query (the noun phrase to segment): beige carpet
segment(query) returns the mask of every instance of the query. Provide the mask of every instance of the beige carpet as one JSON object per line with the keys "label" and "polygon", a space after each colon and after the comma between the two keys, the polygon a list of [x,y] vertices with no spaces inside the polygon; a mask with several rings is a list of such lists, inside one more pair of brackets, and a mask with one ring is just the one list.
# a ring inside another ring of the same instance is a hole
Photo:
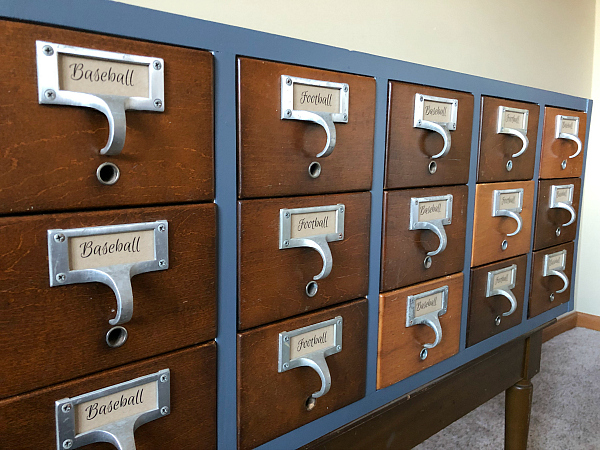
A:
{"label": "beige carpet", "polygon": [[[593,450],[600,449],[600,332],[576,327],[542,344],[541,372],[532,379],[534,387],[532,411],[528,446],[528,450]],[[504,394],[501,394],[452,424],[415,448],[419,450],[474,449],[502,449],[504,444]]]}

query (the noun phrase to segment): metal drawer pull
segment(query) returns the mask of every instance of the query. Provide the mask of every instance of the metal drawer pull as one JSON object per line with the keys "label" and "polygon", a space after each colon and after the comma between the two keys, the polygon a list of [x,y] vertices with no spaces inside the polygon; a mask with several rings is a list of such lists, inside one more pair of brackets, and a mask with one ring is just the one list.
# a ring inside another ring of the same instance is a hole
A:
{"label": "metal drawer pull", "polygon": [[522,228],[522,218],[519,213],[521,213],[523,208],[523,200],[524,188],[516,188],[518,189],[496,190],[493,191],[492,217],[497,217],[502,216],[514,219],[517,223],[517,229],[513,232],[506,236],[513,236],[519,233]]}
{"label": "metal drawer pull", "polygon": [[571,225],[576,219],[576,212],[572,206],[574,194],[574,187],[573,183],[568,185],[551,185],[550,202],[550,208],[558,208],[567,210],[571,214],[570,220],[562,225],[563,226]]}
{"label": "metal drawer pull", "polygon": [[554,275],[559,277],[563,282],[563,287],[559,290],[555,293],[561,293],[565,292],[569,285],[569,280],[564,271],[566,267],[566,259],[567,251],[565,250],[564,250],[550,254],[544,255],[543,277],[545,277]]}
{"label": "metal drawer pull", "polygon": [[411,198],[409,230],[429,230],[434,232],[439,238],[439,245],[437,249],[426,254],[429,256],[434,256],[444,251],[447,245],[447,237],[445,232],[444,225],[449,225],[452,221],[452,211],[453,197],[451,193],[446,195],[420,198]]}
{"label": "metal drawer pull", "polygon": [[408,296],[407,303],[406,327],[423,324],[432,328],[435,334],[435,339],[433,343],[424,344],[420,354],[421,360],[427,359],[428,350],[437,346],[442,341],[442,328],[438,318],[447,312],[448,292],[448,286],[444,286],[439,288],[416,295]]}
{"label": "metal drawer pull", "polygon": [[445,156],[450,151],[451,145],[451,140],[450,131],[456,130],[458,100],[425,95],[417,93],[415,97],[414,118],[413,127],[425,129],[438,133],[442,136],[444,144],[442,150],[430,158],[435,159]]}
{"label": "metal drawer pull", "polygon": [[[497,295],[501,295],[507,298],[510,303],[510,307],[509,311],[503,313],[502,316],[508,316],[514,313],[517,307],[517,302],[516,298],[511,290],[515,287],[516,283],[517,265],[513,264],[511,266],[497,270],[488,272],[486,292],[486,298],[492,297]],[[501,322],[498,320],[497,325]]]}
{"label": "metal drawer pull", "polygon": [[516,136],[522,140],[522,147],[518,152],[513,154],[512,157],[515,158],[523,154],[527,150],[529,143],[527,136],[528,118],[529,111],[525,109],[512,108],[503,106],[499,106],[498,111],[497,134],[507,134]]}
{"label": "metal drawer pull", "polygon": [[574,158],[578,156],[582,149],[582,143],[578,136],[579,128],[579,117],[571,116],[557,115],[555,125],[555,139],[567,139],[575,142],[577,146],[577,149],[575,153],[569,156],[569,158]]}

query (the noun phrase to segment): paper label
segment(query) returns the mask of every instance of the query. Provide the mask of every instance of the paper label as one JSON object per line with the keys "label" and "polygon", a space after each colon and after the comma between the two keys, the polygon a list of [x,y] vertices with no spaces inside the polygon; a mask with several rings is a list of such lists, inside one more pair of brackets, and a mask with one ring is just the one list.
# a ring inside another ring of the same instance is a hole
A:
{"label": "paper label", "polygon": [[561,253],[557,253],[549,255],[547,259],[547,270],[564,269],[565,263],[564,264],[565,256],[566,256],[564,253],[560,252]]}
{"label": "paper label", "polygon": [[59,86],[61,90],[93,94],[149,98],[149,74],[147,65],[91,58],[60,53],[58,57],[59,79]]}
{"label": "paper label", "polygon": [[501,288],[508,286],[512,284],[512,275],[513,269],[508,269],[494,275],[493,280],[493,284],[492,289],[496,289]]}
{"label": "paper label", "polygon": [[415,299],[414,304],[414,317],[420,317],[429,313],[441,310],[442,306],[442,298],[443,292],[437,292],[437,293]]}
{"label": "paper label", "polygon": [[420,222],[425,222],[435,220],[445,219],[447,212],[447,200],[439,200],[437,201],[422,202],[417,206],[419,207],[418,220]]}
{"label": "paper label", "polygon": [[154,229],[141,231],[76,237],[69,238],[69,256],[70,270],[79,270],[104,267],[146,261],[151,261],[155,259],[155,248]]}
{"label": "paper label", "polygon": [[145,412],[155,410],[158,406],[158,389],[157,382],[154,381],[149,383],[124,390],[120,392],[75,405],[75,425],[76,435],[89,431],[110,423]]}
{"label": "paper label", "polygon": [[520,192],[513,192],[511,193],[499,194],[499,209],[514,209],[519,207],[519,200]]}
{"label": "paper label", "polygon": [[291,218],[291,238],[302,238],[327,234],[334,233],[336,232],[336,210],[312,213],[297,214],[293,214]]}
{"label": "paper label", "polygon": [[294,83],[293,88],[293,109],[317,112],[334,113],[340,113],[340,89]]}
{"label": "paper label", "polygon": [[507,128],[525,129],[525,123],[524,125],[525,118],[525,114],[517,112],[504,110],[504,115],[503,119],[504,125]]}
{"label": "paper label", "polygon": [[559,202],[567,202],[571,201],[571,188],[559,188],[561,189],[556,189],[555,194],[555,200]]}
{"label": "paper label", "polygon": [[451,122],[452,116],[452,104],[450,103],[435,102],[430,100],[424,100],[423,109],[423,119],[433,122],[446,123]]}
{"label": "paper label", "polygon": [[325,349],[333,346],[335,341],[334,330],[335,326],[334,324],[315,330],[297,335],[290,338],[290,360],[301,357],[319,350]]}
{"label": "paper label", "polygon": [[572,134],[576,134],[577,126],[577,121],[572,119],[563,119],[565,118],[561,119],[562,125],[562,130],[560,130],[564,133]]}

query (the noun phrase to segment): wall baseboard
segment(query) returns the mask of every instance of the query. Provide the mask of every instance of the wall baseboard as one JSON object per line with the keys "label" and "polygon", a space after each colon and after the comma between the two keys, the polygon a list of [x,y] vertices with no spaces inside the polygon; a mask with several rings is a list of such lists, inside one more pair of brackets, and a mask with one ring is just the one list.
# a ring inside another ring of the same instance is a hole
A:
{"label": "wall baseboard", "polygon": [[581,327],[597,331],[600,331],[600,316],[593,315],[575,311],[573,311],[559,317],[556,323],[546,328],[542,331],[542,335],[543,343],[562,333],[576,327]]}

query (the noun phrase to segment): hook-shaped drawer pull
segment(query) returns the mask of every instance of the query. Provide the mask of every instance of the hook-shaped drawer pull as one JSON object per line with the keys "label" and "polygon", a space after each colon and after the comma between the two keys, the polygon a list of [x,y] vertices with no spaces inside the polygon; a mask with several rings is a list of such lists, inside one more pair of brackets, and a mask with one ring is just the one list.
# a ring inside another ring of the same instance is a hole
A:
{"label": "hook-shaped drawer pull", "polygon": [[442,328],[438,318],[447,312],[448,294],[448,286],[445,286],[419,294],[407,296],[406,328],[417,325],[425,325],[431,328],[435,334],[435,339],[433,343],[429,343],[423,344],[423,348],[420,353],[420,358],[423,360],[427,358],[429,349],[435,348],[442,341]]}
{"label": "hook-shaped drawer pull", "polygon": [[447,245],[447,236],[443,225],[450,225],[452,221],[452,211],[453,197],[451,193],[446,195],[420,198],[411,198],[409,230],[429,230],[435,233],[439,239],[439,244],[437,250],[427,252],[427,256],[434,256],[444,251]]}
{"label": "hook-shaped drawer pull", "polygon": [[559,277],[563,282],[563,287],[559,290],[555,293],[561,293],[565,292],[569,285],[569,280],[564,272],[566,265],[567,250],[563,250],[561,251],[544,255],[543,277],[545,277],[554,275]]}
{"label": "hook-shaped drawer pull", "polygon": [[565,139],[570,140],[576,143],[577,148],[575,153],[569,156],[570,159],[578,156],[582,149],[582,142],[578,136],[579,130],[579,117],[571,116],[557,115],[555,125],[555,139]]}
{"label": "hook-shaped drawer pull", "polygon": [[510,303],[510,309],[502,314],[504,316],[508,316],[514,313],[517,307],[517,301],[515,296],[512,291],[516,285],[517,265],[513,264],[511,266],[493,271],[488,272],[486,291],[486,299],[497,295],[501,295],[507,298]]}
{"label": "hook-shaped drawer pull", "polygon": [[492,214],[493,217],[498,217],[502,216],[514,219],[517,223],[517,229],[513,232],[506,235],[510,237],[518,234],[522,228],[522,218],[519,213],[521,213],[523,208],[523,200],[524,188],[516,188],[518,189],[495,190],[493,191]]}
{"label": "hook-shaped drawer pull", "polygon": [[574,195],[574,184],[570,184],[566,185],[552,185],[550,193],[550,208],[566,209],[570,214],[570,220],[562,225],[563,226],[567,226],[572,224],[576,219],[576,212],[572,206]]}
{"label": "hook-shaped drawer pull", "polygon": [[518,137],[522,142],[522,148],[517,152],[512,155],[513,159],[521,155],[527,150],[529,143],[527,136],[528,118],[529,110],[502,106],[498,106],[497,134],[508,134]]}
{"label": "hook-shaped drawer pull", "polygon": [[437,97],[416,93],[415,98],[413,127],[430,130],[441,135],[443,139],[443,147],[441,151],[430,158],[437,159],[447,155],[451,147],[451,138],[450,131],[456,130],[458,103],[458,99],[453,99]]}

